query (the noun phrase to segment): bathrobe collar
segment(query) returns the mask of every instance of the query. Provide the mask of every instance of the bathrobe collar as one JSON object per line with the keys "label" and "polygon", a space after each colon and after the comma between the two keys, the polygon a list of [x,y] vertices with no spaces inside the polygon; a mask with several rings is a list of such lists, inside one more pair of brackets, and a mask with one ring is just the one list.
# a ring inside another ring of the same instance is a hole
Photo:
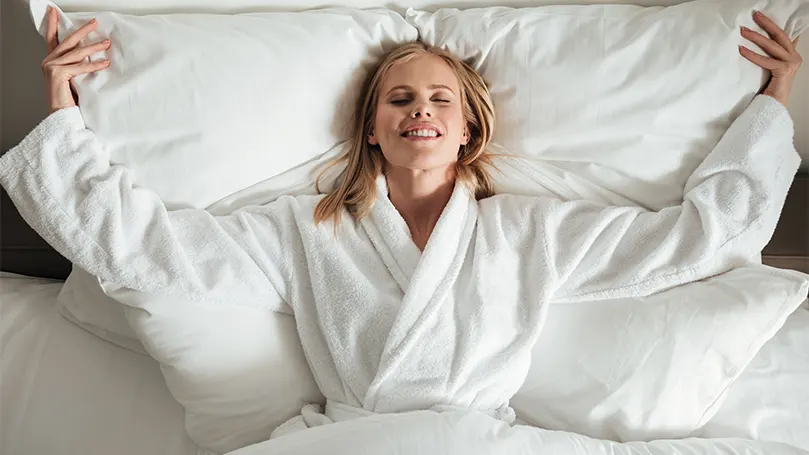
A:
{"label": "bathrobe collar", "polygon": [[[406,292],[421,260],[433,249],[439,249],[443,251],[455,251],[454,246],[457,246],[470,206],[476,202],[464,185],[456,184],[449,200],[442,212],[430,236],[423,252],[414,243],[408,226],[388,197],[388,189],[386,177],[381,173],[376,180],[377,193],[375,203],[369,216],[364,219],[363,226],[369,233],[372,241],[381,254],[383,259],[402,290]],[[434,271],[435,264],[429,266]],[[443,254],[445,260],[450,259]]]}
{"label": "bathrobe collar", "polygon": [[377,179],[377,197],[370,215],[362,220],[362,224],[392,275],[404,293],[401,305],[385,346],[377,375],[369,389],[366,398],[366,404],[373,400],[379,387],[391,374],[395,374],[397,365],[405,358],[411,344],[423,335],[420,329],[425,321],[441,303],[452,286],[463,263],[470,245],[477,217],[477,202],[464,185],[456,183],[452,194],[428,240],[423,253],[419,251],[412,239],[406,223],[389,199],[386,177],[380,174]]}

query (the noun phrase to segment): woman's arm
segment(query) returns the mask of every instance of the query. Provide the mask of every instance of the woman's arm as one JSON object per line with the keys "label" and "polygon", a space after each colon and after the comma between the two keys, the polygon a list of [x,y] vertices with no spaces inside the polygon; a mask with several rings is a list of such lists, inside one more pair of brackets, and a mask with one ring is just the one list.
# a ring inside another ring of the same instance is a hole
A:
{"label": "woman's arm", "polygon": [[25,221],[63,256],[94,275],[132,289],[212,302],[262,306],[288,312],[285,302],[291,272],[288,250],[280,246],[293,241],[291,198],[283,198],[269,205],[248,207],[227,216],[215,217],[202,209],[186,209],[169,212],[154,191],[134,186],[128,170],[122,166],[110,166],[108,156],[94,134],[85,127],[78,106],[56,110],[45,119],[18,145],[0,158],[0,183],[6,190]]}
{"label": "woman's arm", "polygon": [[687,181],[682,205],[652,212],[636,207],[613,207],[592,202],[509,196],[494,205],[502,212],[500,217],[519,227],[520,232],[511,235],[517,249],[543,251],[545,258],[538,258],[537,267],[545,271],[542,275],[554,291],[554,300],[565,301],[592,300],[645,295],[721,273],[746,262],[762,250],[772,236],[789,188],[801,160],[793,145],[793,123],[785,107],[771,97],[760,94],[734,122],[713,150]]}
{"label": "woman's arm", "polygon": [[548,255],[558,280],[557,298],[579,300],[600,297],[641,296],[724,272],[748,261],[763,249],[772,237],[789,189],[800,164],[800,158],[793,145],[793,123],[785,107],[770,96],[759,95],[732,125],[715,148],[687,180],[682,205],[652,212],[631,208],[600,207],[590,204],[557,201],[550,203],[544,225],[548,232]]}

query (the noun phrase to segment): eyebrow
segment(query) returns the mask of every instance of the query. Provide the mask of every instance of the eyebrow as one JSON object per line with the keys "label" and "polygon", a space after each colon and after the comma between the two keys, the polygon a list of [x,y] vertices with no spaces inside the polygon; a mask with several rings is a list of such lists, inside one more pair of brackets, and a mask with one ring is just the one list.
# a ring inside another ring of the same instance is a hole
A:
{"label": "eyebrow", "polygon": [[[445,85],[441,84],[433,84],[427,87],[430,89],[445,89],[454,94],[454,91],[449,87]],[[407,85],[399,85],[392,88],[388,91],[386,95],[398,89],[412,90],[412,87]]]}

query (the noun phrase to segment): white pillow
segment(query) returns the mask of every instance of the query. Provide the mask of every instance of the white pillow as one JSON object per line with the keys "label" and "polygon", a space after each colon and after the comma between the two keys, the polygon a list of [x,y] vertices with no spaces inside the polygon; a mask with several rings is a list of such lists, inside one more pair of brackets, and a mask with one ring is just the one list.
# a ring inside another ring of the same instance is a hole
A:
{"label": "white pillow", "polygon": [[57,309],[64,317],[79,326],[101,338],[126,349],[144,355],[148,355],[139,339],[126,320],[124,309],[124,305],[108,297],[102,290],[96,277],[77,266],[73,265],[72,271],[67,278],[56,299]]}
{"label": "white pillow", "polygon": [[[94,17],[99,23],[85,44],[111,38],[110,50],[93,54],[92,61],[109,57],[112,63],[107,70],[71,79],[79,95],[81,113],[86,125],[98,137],[113,164],[122,164],[132,171],[133,182],[156,192],[169,209],[207,207],[220,199],[319,156],[347,138],[354,103],[363,76],[383,51],[417,39],[417,32],[400,14],[386,9],[360,10],[346,7],[290,13],[128,15],[101,11],[60,14],[59,35],[60,40]],[[30,9],[33,20],[42,37],[46,33],[45,7],[55,4],[47,0],[31,0]]]}
{"label": "white pillow", "polygon": [[526,8],[487,7],[466,10],[442,9],[432,13],[407,9],[406,19],[418,29],[422,41],[448,49],[460,58],[469,59],[487,82],[496,107],[497,125],[493,139],[510,151],[532,159],[528,171],[543,180],[552,179],[561,186],[577,185],[583,178],[639,205],[655,210],[681,203],[684,183],[765,82],[767,73],[738,54],[739,43],[764,55],[764,51],[740,35],[741,24],[766,34],[752,19],[753,8],[767,13],[793,38],[809,26],[809,2],[802,0],[697,0],[669,7],[644,7],[627,5],[553,6]]}
{"label": "white pillow", "polygon": [[293,316],[251,307],[224,307],[203,302],[172,299],[142,293],[123,288],[109,294],[128,305],[142,305],[142,308],[124,307],[129,321],[149,353],[159,362],[170,393],[185,409],[185,425],[191,439],[202,447],[221,454],[250,444],[268,439],[275,428],[300,412],[305,403],[326,403],[316,383],[304,354]]}
{"label": "white pillow", "polygon": [[782,326],[787,317],[805,300],[809,289],[809,275],[755,264],[643,298],[551,305],[545,326],[532,353],[532,363],[526,382],[511,402],[519,418],[543,428],[571,431],[598,438],[622,441],[683,438],[707,423],[722,404],[728,387],[735,381],[761,348]]}
{"label": "white pillow", "polygon": [[804,305],[791,314],[779,332],[763,346],[755,358],[728,390],[727,397],[718,412],[695,436],[710,438],[738,437],[748,439],[781,442],[809,451],[809,306]]}

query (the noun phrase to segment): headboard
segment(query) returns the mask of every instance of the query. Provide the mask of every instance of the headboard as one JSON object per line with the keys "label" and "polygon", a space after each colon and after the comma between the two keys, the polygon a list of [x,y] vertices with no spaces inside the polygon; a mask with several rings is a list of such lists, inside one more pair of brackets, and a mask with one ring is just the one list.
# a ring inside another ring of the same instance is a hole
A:
{"label": "headboard", "polygon": [[[55,2],[65,11],[111,11],[132,14],[169,13],[219,13],[226,14],[262,11],[298,11],[312,8],[332,6],[347,6],[359,8],[386,7],[403,13],[407,7],[428,10],[434,10],[443,7],[469,8],[495,5],[517,7],[536,6],[552,4],[635,4],[645,6],[668,6],[685,2],[674,0],[459,0],[426,0],[404,1],[366,0],[321,1],[317,0],[188,0],[142,0],[135,2],[124,0],[66,0]],[[43,79],[39,66],[44,55],[44,42],[35,30],[29,17],[27,0],[3,0],[3,13],[0,17],[3,39],[13,43],[0,56],[3,83],[0,87],[0,149],[7,150],[17,144],[47,113]],[[0,270],[41,277],[65,279],[71,270],[71,264],[54,250],[31,229],[21,217],[5,192],[0,187]],[[796,147],[804,157],[804,172],[809,164],[809,68],[803,68],[793,91],[789,107],[796,124]],[[809,39],[803,39],[799,46],[803,56],[809,58]]]}

